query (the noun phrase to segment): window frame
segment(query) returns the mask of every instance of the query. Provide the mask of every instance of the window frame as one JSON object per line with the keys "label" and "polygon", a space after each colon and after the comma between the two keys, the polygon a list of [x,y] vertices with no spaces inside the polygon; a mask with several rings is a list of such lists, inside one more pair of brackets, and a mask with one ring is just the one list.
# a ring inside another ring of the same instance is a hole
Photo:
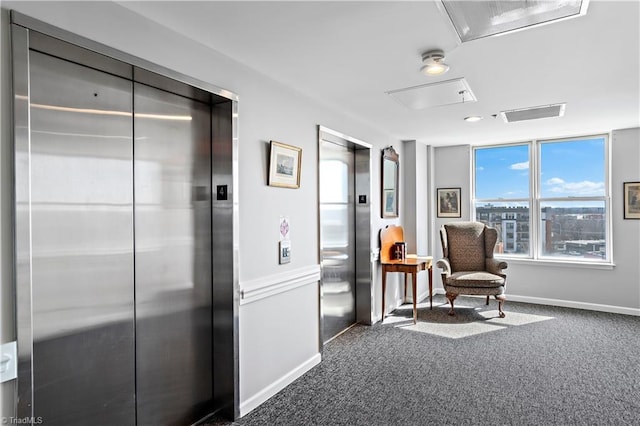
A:
{"label": "window frame", "polygon": [[[613,242],[611,202],[611,181],[610,152],[611,146],[609,133],[594,134],[555,138],[533,139],[519,142],[473,146],[473,154],[471,158],[472,177],[471,192],[472,220],[477,220],[477,204],[496,203],[529,203],[529,252],[520,254],[514,253],[499,253],[498,256],[516,260],[550,263],[592,265],[613,265]],[[584,258],[554,257],[543,253],[541,233],[542,229],[542,215],[541,208],[545,203],[554,202],[581,202],[595,201],[604,203],[605,215],[605,242],[606,250],[604,259]],[[542,178],[541,174],[542,148],[545,144],[576,141],[589,139],[603,139],[604,145],[604,194],[600,196],[587,196],[541,197]],[[476,159],[478,150],[494,148],[505,148],[511,146],[528,146],[529,166],[529,198],[500,198],[496,199],[482,198],[476,198],[477,180],[477,170]]]}

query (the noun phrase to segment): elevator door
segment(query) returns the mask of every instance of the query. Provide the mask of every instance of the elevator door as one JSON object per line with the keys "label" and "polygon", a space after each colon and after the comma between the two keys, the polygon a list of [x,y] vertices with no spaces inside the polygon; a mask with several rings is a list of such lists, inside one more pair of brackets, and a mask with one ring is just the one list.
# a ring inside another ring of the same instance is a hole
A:
{"label": "elevator door", "polygon": [[32,287],[31,294],[33,341],[32,366],[33,388],[33,415],[48,425],[184,425],[193,423],[212,411],[213,391],[212,316],[211,105],[31,50],[29,54],[30,78],[31,152],[16,154],[20,167],[29,170],[31,205],[18,205],[18,214],[31,213],[31,224],[32,246]]}
{"label": "elevator door", "polygon": [[138,425],[179,425],[190,424],[205,415],[212,399],[212,317],[211,216],[211,113],[209,105],[137,83],[134,87],[135,135],[135,241],[137,409]]}
{"label": "elevator door", "polygon": [[355,188],[354,159],[355,155],[353,149],[324,140],[320,140],[320,226],[321,236],[322,296],[322,342],[327,342],[356,322],[355,295],[356,265],[355,260],[355,219],[354,196]]}
{"label": "elevator door", "polygon": [[[30,152],[32,263],[33,397],[34,415],[48,425],[135,425],[133,187],[131,82],[127,80],[36,52],[30,51],[30,82],[31,148]],[[19,153],[18,164],[28,164],[29,153]],[[19,206],[18,211],[28,211],[29,206]]]}

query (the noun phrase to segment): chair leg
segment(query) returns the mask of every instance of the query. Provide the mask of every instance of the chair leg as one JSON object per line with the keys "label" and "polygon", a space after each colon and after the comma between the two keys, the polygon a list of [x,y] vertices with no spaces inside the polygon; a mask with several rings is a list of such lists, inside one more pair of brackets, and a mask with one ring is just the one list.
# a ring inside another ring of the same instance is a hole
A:
{"label": "chair leg", "polygon": [[486,297],[486,305],[489,305],[489,301],[490,297],[488,294]]}
{"label": "chair leg", "polygon": [[454,301],[457,297],[457,294],[448,293],[447,291],[446,296],[450,303],[450,311],[447,313],[451,316],[455,315],[454,308]]}
{"label": "chair leg", "polygon": [[495,297],[498,301],[499,318],[504,318],[505,316],[505,314],[503,310],[503,305],[506,299],[506,296],[504,295],[497,295]]}

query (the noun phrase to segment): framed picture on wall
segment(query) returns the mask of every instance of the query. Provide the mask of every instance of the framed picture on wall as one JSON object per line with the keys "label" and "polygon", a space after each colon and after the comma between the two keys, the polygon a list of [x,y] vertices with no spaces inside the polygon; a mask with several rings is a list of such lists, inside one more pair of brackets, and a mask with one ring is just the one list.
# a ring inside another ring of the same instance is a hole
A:
{"label": "framed picture on wall", "polygon": [[397,207],[396,190],[383,190],[383,217],[397,217]]}
{"label": "framed picture on wall", "polygon": [[624,219],[640,219],[640,182],[624,182]]}
{"label": "framed picture on wall", "polygon": [[291,188],[300,188],[300,180],[302,149],[297,147],[274,141],[270,141],[270,151],[269,174],[268,185],[273,186]]}
{"label": "framed picture on wall", "polygon": [[442,218],[461,218],[461,188],[437,188],[437,217]]}

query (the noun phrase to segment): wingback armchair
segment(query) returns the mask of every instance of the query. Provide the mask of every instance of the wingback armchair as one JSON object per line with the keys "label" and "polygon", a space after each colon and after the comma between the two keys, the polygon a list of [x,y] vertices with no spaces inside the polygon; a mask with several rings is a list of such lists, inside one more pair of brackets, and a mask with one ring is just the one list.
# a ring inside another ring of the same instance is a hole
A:
{"label": "wingback armchair", "polygon": [[479,222],[455,222],[441,226],[440,232],[441,242],[444,257],[437,262],[437,266],[442,269],[441,275],[444,288],[451,307],[448,315],[454,315],[454,301],[459,294],[474,295],[486,295],[486,302],[488,305],[490,296],[494,296],[498,301],[499,316],[504,319],[503,304],[506,299],[505,294],[506,276],[502,271],[507,268],[507,263],[494,258],[493,254],[498,235],[496,229],[487,226]]}

